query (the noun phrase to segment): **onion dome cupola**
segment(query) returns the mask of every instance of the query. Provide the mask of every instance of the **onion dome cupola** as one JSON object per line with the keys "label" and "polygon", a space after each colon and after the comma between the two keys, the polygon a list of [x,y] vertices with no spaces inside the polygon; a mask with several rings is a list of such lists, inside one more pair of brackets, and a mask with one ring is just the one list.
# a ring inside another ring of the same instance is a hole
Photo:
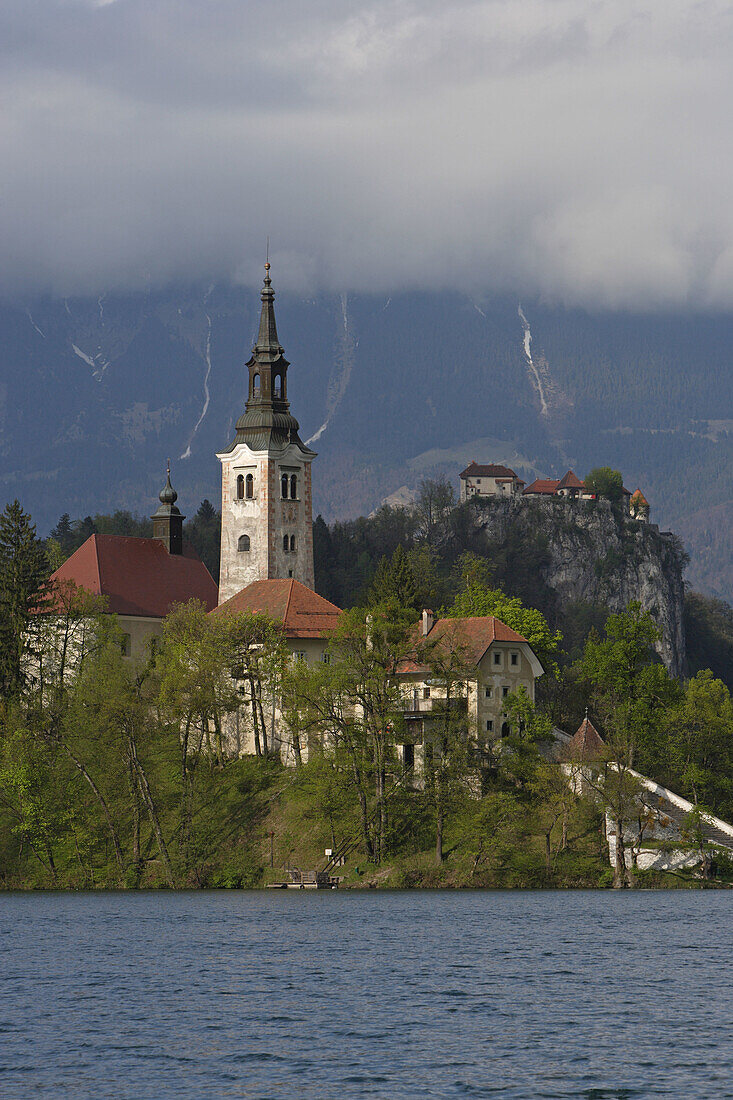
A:
{"label": "onion dome cupola", "polygon": [[265,275],[261,296],[261,311],[257,341],[252,350],[252,356],[246,365],[249,373],[248,398],[245,411],[236,422],[236,436],[228,450],[232,450],[238,443],[246,443],[254,451],[265,450],[272,445],[281,447],[291,443],[299,444],[303,451],[307,451],[299,437],[299,423],[291,413],[287,395],[287,369],[289,365],[278,338],[274,309],[274,291],[271,283],[269,261],[265,265]]}
{"label": "onion dome cupola", "polygon": [[168,461],[166,483],[159,495],[160,505],[152,516],[153,526],[153,538],[162,541],[170,554],[181,555],[183,548],[182,526],[185,518],[176,505],[178,495],[172,486],[170,478],[170,464]]}

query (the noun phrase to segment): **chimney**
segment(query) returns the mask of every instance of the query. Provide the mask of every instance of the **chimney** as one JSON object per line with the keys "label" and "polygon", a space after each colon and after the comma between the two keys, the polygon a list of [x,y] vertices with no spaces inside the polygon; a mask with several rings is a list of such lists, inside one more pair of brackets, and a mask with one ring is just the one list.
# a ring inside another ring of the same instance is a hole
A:
{"label": "chimney", "polygon": [[433,611],[429,609],[425,609],[422,611],[421,624],[421,632],[423,637],[427,637],[432,629],[435,621]]}

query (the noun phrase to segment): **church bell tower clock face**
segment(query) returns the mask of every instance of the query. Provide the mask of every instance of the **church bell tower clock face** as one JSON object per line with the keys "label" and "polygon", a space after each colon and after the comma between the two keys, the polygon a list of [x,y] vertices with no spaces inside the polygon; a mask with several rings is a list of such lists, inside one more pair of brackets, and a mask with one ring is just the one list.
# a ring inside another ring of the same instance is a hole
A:
{"label": "church bell tower clock face", "polygon": [[248,397],[244,413],[237,420],[234,441],[218,457],[222,465],[222,517],[219,604],[224,602],[257,579],[293,578],[312,588],[314,583],[312,531],[311,463],[317,455],[300,441],[298,421],[292,416],[287,396],[287,372],[289,365],[278,339],[274,310],[274,298],[268,261],[261,296],[261,312],[257,339],[248,362]]}

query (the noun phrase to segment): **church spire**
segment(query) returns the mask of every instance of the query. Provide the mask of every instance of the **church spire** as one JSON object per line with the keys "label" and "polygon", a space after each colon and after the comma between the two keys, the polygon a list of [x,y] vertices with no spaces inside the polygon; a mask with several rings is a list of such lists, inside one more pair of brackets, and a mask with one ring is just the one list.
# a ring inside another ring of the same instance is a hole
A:
{"label": "church spire", "polygon": [[261,309],[257,340],[252,349],[252,356],[248,362],[248,397],[245,411],[236,422],[236,435],[230,450],[240,443],[247,443],[253,450],[264,450],[271,446],[282,447],[294,442],[305,450],[298,434],[299,422],[292,416],[287,398],[287,369],[289,365],[278,337],[274,309],[274,292],[270,275],[269,258],[265,265],[265,276],[261,293]]}
{"label": "church spire", "polygon": [[170,460],[167,465],[166,483],[159,495],[160,505],[152,517],[153,523],[153,538],[162,541],[171,555],[182,555],[182,528],[184,517],[176,505],[178,494],[172,486],[170,476]]}
{"label": "church spire", "polygon": [[274,293],[271,282],[270,273],[270,265],[269,260],[265,264],[265,277],[261,294],[261,314],[257,342],[253,350],[261,355],[265,353],[282,355],[284,350],[280,345],[277,333],[274,309]]}

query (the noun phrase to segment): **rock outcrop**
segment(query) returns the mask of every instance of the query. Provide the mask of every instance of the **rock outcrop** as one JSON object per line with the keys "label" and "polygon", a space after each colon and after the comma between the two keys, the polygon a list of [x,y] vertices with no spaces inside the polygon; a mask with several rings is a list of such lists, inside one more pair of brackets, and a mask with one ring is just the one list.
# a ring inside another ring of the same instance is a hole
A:
{"label": "rock outcrop", "polygon": [[680,540],[673,533],[661,533],[655,525],[636,521],[624,515],[606,501],[580,502],[558,499],[475,499],[469,506],[472,525],[484,532],[489,544],[503,544],[510,535],[542,543],[543,553],[539,569],[545,585],[554,592],[560,605],[578,601],[605,606],[615,613],[623,611],[631,601],[638,600],[644,610],[651,614],[661,634],[656,650],[672,675],[679,676],[685,672],[686,661],[683,617],[684,595],[683,572],[687,559]]}

